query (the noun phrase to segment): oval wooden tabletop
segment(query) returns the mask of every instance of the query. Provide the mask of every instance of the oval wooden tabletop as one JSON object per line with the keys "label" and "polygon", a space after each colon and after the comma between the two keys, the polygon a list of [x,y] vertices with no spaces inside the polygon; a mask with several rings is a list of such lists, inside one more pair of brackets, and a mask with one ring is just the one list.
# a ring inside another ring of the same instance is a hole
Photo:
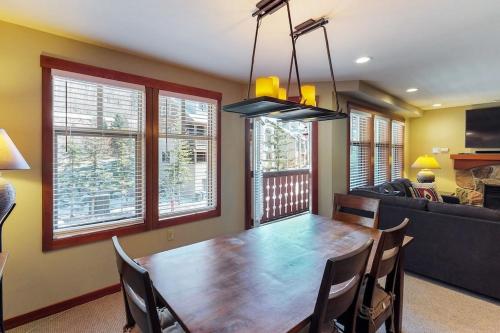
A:
{"label": "oval wooden tabletop", "polygon": [[235,235],[224,236],[152,255],[138,260],[149,272],[155,288],[187,330],[193,333],[204,332],[275,333],[296,331],[305,325],[312,314],[327,258],[345,254],[360,246],[371,238],[378,240],[380,231],[353,224],[349,224],[314,215],[306,214],[239,233]]}

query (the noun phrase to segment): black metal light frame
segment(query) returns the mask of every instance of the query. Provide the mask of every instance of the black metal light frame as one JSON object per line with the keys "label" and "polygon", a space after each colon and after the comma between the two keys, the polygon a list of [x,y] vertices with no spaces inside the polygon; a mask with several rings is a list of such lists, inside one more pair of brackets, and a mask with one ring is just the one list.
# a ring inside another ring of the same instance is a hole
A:
{"label": "black metal light frame", "polygon": [[[276,118],[285,121],[294,121],[298,120],[307,121],[342,119],[348,116],[340,110],[338,99],[327,32],[325,26],[329,21],[325,18],[321,18],[316,20],[310,19],[293,28],[289,4],[289,0],[262,0],[256,4],[257,9],[251,16],[257,18],[251,62],[247,94],[247,99],[243,101],[224,106],[224,111],[238,113],[243,117],[250,118],[262,116],[266,116]],[[273,14],[284,6],[287,8],[288,20],[292,45],[292,52],[289,71],[287,87],[287,96],[290,96],[290,89],[292,72],[294,67],[298,86],[300,99],[302,101],[301,82],[297,58],[296,45],[297,39],[302,36],[319,28],[323,28],[329,63],[332,82],[332,98],[336,106],[335,110],[331,110],[302,104],[290,101],[286,101],[271,97],[264,96],[251,99],[250,96],[252,84],[255,60],[255,55],[260,25],[262,20],[265,16]]]}

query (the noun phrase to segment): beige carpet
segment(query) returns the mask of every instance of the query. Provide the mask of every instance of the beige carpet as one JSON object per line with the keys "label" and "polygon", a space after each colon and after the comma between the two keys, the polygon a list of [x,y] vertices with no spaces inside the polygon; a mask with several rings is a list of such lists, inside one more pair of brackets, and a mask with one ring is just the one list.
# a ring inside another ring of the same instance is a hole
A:
{"label": "beige carpet", "polygon": [[[406,276],[403,333],[500,333],[500,304],[458,291],[433,282],[409,275]],[[64,333],[68,332],[81,333],[85,332],[100,333],[122,332],[124,321],[124,313],[121,293],[117,293],[69,310],[8,331],[8,333]],[[384,328],[379,332],[385,332]]]}

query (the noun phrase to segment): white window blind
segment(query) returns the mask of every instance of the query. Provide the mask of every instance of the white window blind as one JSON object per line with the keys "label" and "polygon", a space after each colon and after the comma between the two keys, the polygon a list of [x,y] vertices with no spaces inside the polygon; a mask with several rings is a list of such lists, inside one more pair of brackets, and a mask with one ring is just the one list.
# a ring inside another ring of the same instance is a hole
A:
{"label": "white window blind", "polygon": [[390,121],[388,118],[377,116],[375,116],[374,123],[374,185],[378,185],[384,182],[389,180],[389,175],[390,171],[389,167],[390,145]]}
{"label": "white window blind", "polygon": [[144,222],[144,89],[118,82],[57,72],[53,77],[52,95],[53,109],[53,227],[55,236],[60,237],[83,230],[115,227],[117,225]]}
{"label": "white window blind", "polygon": [[349,187],[352,189],[357,187],[369,185],[370,180],[371,142],[371,115],[367,113],[357,112],[351,111],[350,116],[350,172]]}
{"label": "white window blind", "polygon": [[216,100],[207,99],[191,96],[161,91],[159,98],[159,187],[159,219],[213,210],[217,207],[217,134],[218,130],[217,115],[218,106]]}
{"label": "white window blind", "polygon": [[398,179],[403,177],[404,165],[404,123],[397,121],[392,121],[392,152],[391,174],[392,180]]}

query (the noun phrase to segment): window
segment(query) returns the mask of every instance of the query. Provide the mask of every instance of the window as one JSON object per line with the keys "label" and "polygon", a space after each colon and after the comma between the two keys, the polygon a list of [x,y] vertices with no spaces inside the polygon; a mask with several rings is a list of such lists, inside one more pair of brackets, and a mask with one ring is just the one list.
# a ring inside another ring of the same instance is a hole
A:
{"label": "window", "polygon": [[398,179],[403,177],[404,163],[404,123],[397,121],[392,121],[392,151],[391,153],[392,157],[391,172],[392,180]]}
{"label": "window", "polygon": [[162,162],[159,166],[159,182],[158,186],[159,196],[159,215],[160,219],[178,216],[197,212],[215,210],[217,201],[217,113],[217,101],[193,96],[161,91],[159,97],[160,110],[159,115],[159,154],[167,153],[170,157],[168,163]]}
{"label": "window", "polygon": [[390,179],[389,170],[390,142],[390,132],[389,128],[390,124],[390,119],[383,117],[379,116],[375,116],[374,121],[374,185],[379,185],[389,180]]}
{"label": "window", "polygon": [[372,118],[371,114],[360,112],[351,112],[350,117],[351,126],[350,127],[350,174],[349,185],[350,189],[370,185],[371,150],[371,126]]}
{"label": "window", "polygon": [[42,76],[43,156],[43,250],[47,251],[109,238],[113,235],[123,235],[220,216],[220,104],[223,96],[219,93],[76,63],[41,55]]}
{"label": "window", "polygon": [[76,77],[70,73],[60,72],[53,75],[53,181],[53,226],[55,238],[62,237],[88,229],[103,228],[132,223],[142,223],[144,218],[144,88],[132,88],[109,81],[98,80],[87,77]]}
{"label": "window", "polygon": [[349,140],[350,144],[349,163],[349,190],[359,187],[373,185],[379,185],[389,180],[403,177],[404,169],[404,122],[392,119],[388,116],[373,111],[355,108],[350,108],[350,119]]}

